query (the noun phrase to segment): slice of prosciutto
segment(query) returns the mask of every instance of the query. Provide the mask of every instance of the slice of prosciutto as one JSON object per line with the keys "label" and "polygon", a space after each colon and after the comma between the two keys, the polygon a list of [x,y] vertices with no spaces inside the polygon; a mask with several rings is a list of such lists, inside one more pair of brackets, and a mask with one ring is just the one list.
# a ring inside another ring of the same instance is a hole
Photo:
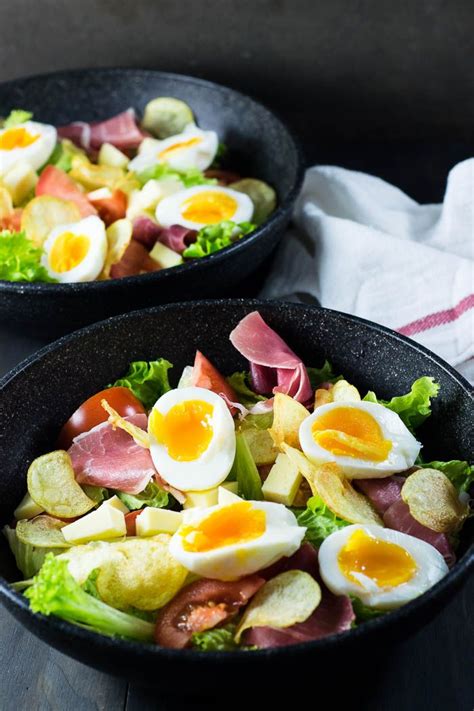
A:
{"label": "slice of prosciutto", "polygon": [[284,558],[265,570],[258,573],[268,580],[278,574],[295,569],[302,570],[312,575],[321,587],[322,597],[320,604],[307,620],[285,628],[257,627],[244,631],[242,638],[244,644],[265,648],[285,646],[319,639],[349,629],[355,617],[350,599],[346,596],[336,596],[325,586],[319,574],[318,555],[314,547],[308,543],[304,543],[296,553],[289,558]]}
{"label": "slice of prosciutto", "polygon": [[80,147],[88,151],[98,150],[103,143],[110,143],[119,149],[124,151],[137,148],[147,134],[141,131],[136,122],[135,112],[133,108],[129,109],[104,121],[88,123],[84,122],[74,122],[65,126],[57,127],[58,135],[62,138],[67,138]]}
{"label": "slice of prosciutto", "polygon": [[142,244],[149,251],[153,248],[162,230],[160,226],[150,218],[144,215],[140,215],[133,219],[133,229],[132,238]]}
{"label": "slice of prosciutto", "polygon": [[[119,428],[113,429],[109,423],[105,422],[76,437],[68,451],[77,480],[81,484],[86,484],[105,487],[131,494],[137,494],[141,492],[156,473],[149,451],[138,445],[129,434]],[[123,418],[146,431],[147,425],[147,416],[143,414],[137,414]]]}
{"label": "slice of prosciutto", "polygon": [[158,241],[174,251],[180,254],[186,249],[186,247],[195,242],[197,237],[197,231],[177,224],[162,229],[158,237]]}
{"label": "slice of prosciutto", "polygon": [[379,515],[383,516],[386,511],[390,506],[401,498],[401,489],[405,480],[404,477],[394,475],[385,478],[377,479],[363,479],[355,480],[355,487],[368,497]]}
{"label": "slice of prosciutto", "polygon": [[230,341],[234,346],[250,363],[253,387],[261,394],[269,394],[267,387],[271,387],[272,392],[282,392],[304,404],[311,400],[313,394],[307,371],[302,361],[288,346],[275,331],[268,326],[258,312],[254,311],[243,318],[230,335]]}

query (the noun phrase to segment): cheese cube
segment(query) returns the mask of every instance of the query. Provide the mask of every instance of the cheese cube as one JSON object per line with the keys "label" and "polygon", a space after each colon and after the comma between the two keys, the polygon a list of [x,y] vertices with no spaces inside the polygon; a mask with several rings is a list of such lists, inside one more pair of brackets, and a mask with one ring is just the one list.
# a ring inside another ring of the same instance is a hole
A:
{"label": "cheese cube", "polygon": [[183,263],[183,257],[165,245],[157,241],[150,252],[150,257],[155,261],[163,268],[173,267]]}
{"label": "cheese cube", "polygon": [[103,540],[112,539],[126,535],[126,527],[124,514],[116,508],[106,503],[101,505],[98,509],[65,526],[62,530],[65,539],[69,542],[75,544],[96,540]]}
{"label": "cheese cube", "polygon": [[218,489],[218,504],[225,505],[231,504],[237,502],[242,501],[241,497],[237,496],[238,486],[238,482],[229,482],[219,486]]}
{"label": "cheese cube", "polygon": [[161,509],[153,507],[145,507],[136,519],[136,531],[138,536],[151,536],[160,533],[167,533],[172,534],[180,527],[182,520],[182,513],[165,509]]}
{"label": "cheese cube", "polygon": [[218,487],[212,489],[201,491],[190,491],[186,492],[186,499],[183,508],[187,509],[196,507],[201,508],[205,508],[216,505],[218,502]]}
{"label": "cheese cube", "polygon": [[287,506],[291,506],[301,483],[302,476],[298,469],[289,458],[286,454],[279,454],[262,487],[262,492],[265,500],[283,504]]}
{"label": "cheese cube", "polygon": [[104,501],[104,505],[111,506],[124,514],[129,513],[129,509],[120,499],[116,494],[110,498]]}
{"label": "cheese cube", "polygon": [[29,519],[34,517],[44,512],[43,508],[37,504],[35,502],[32,498],[29,493],[26,493],[24,497],[20,503],[17,507],[14,512],[14,517],[18,520],[25,519]]}
{"label": "cheese cube", "polygon": [[99,165],[105,165],[120,168],[125,168],[129,162],[129,158],[112,144],[106,142],[102,144],[99,152],[98,159]]}
{"label": "cheese cube", "polygon": [[38,177],[36,173],[28,163],[22,161],[17,163],[2,176],[2,180],[3,184],[10,193],[14,205],[16,206],[22,203],[25,199],[34,189],[38,181]]}

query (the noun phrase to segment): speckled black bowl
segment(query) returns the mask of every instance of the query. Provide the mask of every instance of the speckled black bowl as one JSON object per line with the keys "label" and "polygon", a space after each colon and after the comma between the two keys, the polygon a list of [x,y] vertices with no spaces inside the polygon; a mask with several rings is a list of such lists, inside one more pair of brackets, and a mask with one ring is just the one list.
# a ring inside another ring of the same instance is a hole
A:
{"label": "speckled black bowl", "polygon": [[[225,374],[245,367],[245,363],[228,341],[229,332],[246,313],[257,308],[270,325],[282,335],[307,364],[320,365],[324,358],[330,358],[335,368],[363,390],[372,389],[383,398],[405,392],[417,377],[431,374],[441,385],[440,396],[434,401],[433,414],[418,432],[428,458],[468,458],[472,456],[472,390],[454,370],[422,347],[382,327],[336,312],[293,304],[236,300],[222,300],[163,306],[114,318],[67,336],[26,360],[0,382],[0,523],[8,522],[24,492],[27,466],[34,457],[50,448],[63,422],[83,400],[123,373],[131,360],[164,357],[174,363],[172,378],[175,384],[183,367],[192,362],[196,348],[202,350]],[[357,659],[367,666],[369,655],[380,660],[395,640],[406,637],[434,616],[462,584],[473,564],[472,530],[463,529],[459,560],[446,577],[426,594],[397,611],[339,635],[293,647],[250,653],[214,654],[170,650],[108,638],[58,620],[32,614],[24,598],[11,590],[6,582],[19,576],[5,542],[0,551],[0,599],[17,619],[43,640],[91,666],[166,689],[168,679],[186,680],[167,688],[174,695],[225,686],[236,693],[236,679],[242,680],[242,688],[252,689],[254,683],[275,685],[281,672],[282,685],[300,682],[289,679],[288,666],[305,665],[321,675],[335,663],[340,670],[346,658],[352,670]]]}
{"label": "speckled black bowl", "polygon": [[75,284],[18,284],[0,281],[0,322],[14,329],[26,329],[34,335],[54,337],[115,314],[174,301],[228,295],[263,263],[277,245],[290,218],[291,210],[301,184],[303,167],[301,154],[288,130],[272,112],[252,99],[228,88],[192,77],[139,69],[89,69],[41,75],[0,84],[0,116],[18,106],[31,110],[37,120],[58,125],[81,119],[87,121],[104,119],[131,106],[141,113],[148,100],[160,95],[180,97],[192,107],[199,125],[216,131],[229,148],[226,164],[245,175],[263,179],[277,189],[278,207],[268,221],[243,240],[209,257],[159,272],[116,280]]}

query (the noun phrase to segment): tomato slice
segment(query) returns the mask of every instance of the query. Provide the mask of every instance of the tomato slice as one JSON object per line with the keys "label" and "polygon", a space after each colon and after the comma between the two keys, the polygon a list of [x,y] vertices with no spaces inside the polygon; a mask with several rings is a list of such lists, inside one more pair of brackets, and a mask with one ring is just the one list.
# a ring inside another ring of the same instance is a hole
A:
{"label": "tomato slice", "polygon": [[67,449],[71,446],[73,438],[78,435],[88,431],[98,424],[104,422],[108,419],[108,415],[101,405],[101,400],[105,398],[112,408],[116,410],[122,417],[145,413],[145,409],[142,404],[127,387],[113,387],[100,391],[85,401],[81,405],[72,415],[63,427],[58,437],[57,446],[62,449]]}
{"label": "tomato slice", "polygon": [[[200,351],[196,351],[192,377],[192,385],[198,387],[208,389],[219,395],[224,394],[229,401],[233,402],[237,402],[237,396],[233,388],[215,367]],[[236,415],[237,409],[230,406],[227,402],[232,415]]]}
{"label": "tomato slice", "polygon": [[100,218],[104,221],[107,226],[120,219],[125,217],[127,206],[127,197],[123,191],[116,189],[109,198],[94,199],[89,200],[97,210]]}
{"label": "tomato slice", "polygon": [[79,209],[81,217],[85,217],[98,214],[96,210],[70,177],[62,170],[52,165],[48,165],[42,172],[36,186],[35,192],[36,196],[48,195],[75,203]]}
{"label": "tomato slice", "polygon": [[239,580],[230,582],[207,579],[203,579],[193,582],[182,589],[160,612],[157,619],[155,631],[155,642],[163,647],[181,649],[188,646],[194,633],[210,629],[223,622],[237,613],[240,607],[244,606],[265,582],[263,578],[257,575],[250,575]]}
{"label": "tomato slice", "polygon": [[137,536],[136,529],[136,519],[138,515],[142,513],[142,508],[134,511],[130,511],[129,513],[125,514],[126,534],[128,536]]}

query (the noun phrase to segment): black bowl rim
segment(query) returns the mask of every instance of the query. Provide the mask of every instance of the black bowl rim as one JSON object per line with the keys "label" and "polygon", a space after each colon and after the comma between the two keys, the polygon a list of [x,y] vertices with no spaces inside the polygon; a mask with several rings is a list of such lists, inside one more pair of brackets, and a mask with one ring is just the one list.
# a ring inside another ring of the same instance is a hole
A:
{"label": "black bowl rim", "polygon": [[[118,638],[109,637],[100,633],[77,626],[53,615],[49,617],[32,612],[25,597],[12,589],[6,580],[0,575],[0,599],[30,618],[32,631],[47,624],[54,633],[64,637],[74,636],[79,642],[99,644],[121,652],[135,654],[139,656],[150,654],[156,659],[163,655],[176,662],[184,658],[200,664],[206,664],[206,660],[226,664],[240,663],[248,660],[271,659],[290,654],[303,655],[310,652],[331,652],[346,642],[355,643],[383,632],[409,618],[413,618],[433,601],[451,590],[455,591],[470,568],[474,569],[474,541],[444,578],[422,595],[403,606],[354,628],[317,640],[284,647],[251,651],[240,650],[229,652],[207,652],[189,649],[176,650]],[[357,316],[326,308],[291,302],[241,298],[237,299],[222,299],[172,303],[133,311],[98,322],[62,337],[29,356],[0,379],[0,393],[6,385],[28,367],[55,351],[91,332],[106,328],[109,323],[125,322],[142,314],[162,313],[169,310],[184,309],[198,305],[203,307],[230,306],[248,306],[254,308],[267,307],[273,303],[277,306],[283,304],[302,312],[315,311],[334,314],[350,323],[362,324],[384,336],[398,341],[403,347],[416,351],[438,366],[474,400],[474,390],[468,381],[446,362],[422,345],[388,328]],[[39,637],[39,628],[35,632]]]}
{"label": "black bowl rim", "polygon": [[122,284],[126,286],[164,281],[172,275],[185,274],[206,269],[207,265],[218,266],[223,260],[230,258],[238,252],[259,239],[263,233],[274,229],[294,203],[302,185],[305,165],[302,149],[298,140],[279,115],[265,104],[249,95],[227,86],[211,81],[188,75],[143,68],[125,67],[89,67],[68,69],[29,75],[0,83],[0,89],[10,88],[21,82],[52,78],[71,78],[75,75],[96,73],[125,75],[142,74],[169,79],[176,82],[203,86],[231,95],[236,95],[263,109],[279,124],[282,131],[286,133],[292,145],[297,165],[295,180],[289,192],[266,221],[257,227],[253,232],[231,245],[211,255],[170,268],[150,273],[100,281],[93,281],[64,284],[37,282],[12,282],[0,279],[0,293],[11,294],[21,293],[38,294],[61,294],[82,293],[92,289],[99,295],[111,285]]}

